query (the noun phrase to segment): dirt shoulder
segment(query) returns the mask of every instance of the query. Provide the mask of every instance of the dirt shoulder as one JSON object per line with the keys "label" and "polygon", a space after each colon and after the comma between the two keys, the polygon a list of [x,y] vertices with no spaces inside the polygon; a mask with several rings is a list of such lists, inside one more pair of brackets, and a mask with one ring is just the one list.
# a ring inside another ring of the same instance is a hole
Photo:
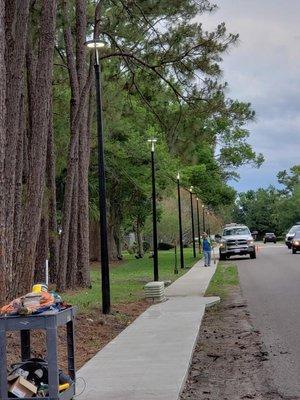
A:
{"label": "dirt shoulder", "polygon": [[[284,399],[277,393],[273,392],[270,385],[272,372],[266,367],[265,362],[268,358],[268,354],[264,348],[260,333],[254,329],[246,303],[242,295],[238,281],[233,285],[224,284],[220,277],[228,275],[226,268],[233,268],[227,263],[222,263],[220,267],[215,280],[209,290],[217,295],[221,293],[223,298],[220,305],[207,311],[205,315],[192,361],[190,370],[186,385],[180,399],[185,400],[189,399],[198,400],[237,400],[244,399],[267,400],[275,400]],[[289,400],[296,400],[300,398],[289,398]]]}
{"label": "dirt shoulder", "polygon": [[[149,307],[150,303],[145,300],[135,302],[126,304],[121,304],[114,306],[110,315],[103,315],[98,311],[94,311],[87,314],[82,313],[77,316],[75,321],[76,325],[75,333],[76,337],[76,351],[75,355],[76,367],[78,369],[82,366],[100,350],[136,319],[137,317]],[[31,343],[32,357],[44,358],[46,354],[45,344],[46,340],[44,331],[33,331],[31,339]],[[20,338],[18,333],[10,333],[7,335],[8,343],[8,365],[20,361]],[[67,345],[65,328],[59,328],[58,343],[58,349],[59,365],[62,370],[67,371]]]}

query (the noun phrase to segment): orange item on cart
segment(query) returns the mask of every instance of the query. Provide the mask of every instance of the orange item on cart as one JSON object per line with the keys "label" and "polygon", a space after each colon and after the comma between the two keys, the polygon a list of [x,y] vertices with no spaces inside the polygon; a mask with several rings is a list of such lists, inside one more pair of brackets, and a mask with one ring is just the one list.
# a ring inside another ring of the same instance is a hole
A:
{"label": "orange item on cart", "polygon": [[11,302],[0,309],[0,313],[1,315],[30,314],[37,312],[41,309],[44,309],[50,307],[56,303],[52,294],[48,292],[42,292],[37,295],[37,293],[29,293],[22,297],[16,299]]}

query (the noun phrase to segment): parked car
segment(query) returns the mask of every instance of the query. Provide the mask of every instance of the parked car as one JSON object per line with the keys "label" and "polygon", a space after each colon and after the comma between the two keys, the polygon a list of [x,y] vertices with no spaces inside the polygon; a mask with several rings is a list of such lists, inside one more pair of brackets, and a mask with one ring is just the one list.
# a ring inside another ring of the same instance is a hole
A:
{"label": "parked car", "polygon": [[277,239],[275,234],[273,233],[265,233],[263,240],[264,243],[271,242],[276,243],[276,241]]}
{"label": "parked car", "polygon": [[291,245],[293,255],[294,253],[295,255],[297,251],[300,251],[300,231],[296,231],[296,232],[292,240],[291,241]]}
{"label": "parked car", "polygon": [[233,255],[250,255],[251,260],[252,259],[256,258],[256,251],[254,241],[252,236],[248,227],[244,225],[232,224],[225,226],[223,230],[222,237],[220,244],[219,251],[220,260],[224,260],[229,257]]}
{"label": "parked car", "polygon": [[300,223],[296,223],[296,224],[292,226],[286,235],[285,239],[285,243],[290,250],[291,248],[291,242],[297,231],[300,231]]}

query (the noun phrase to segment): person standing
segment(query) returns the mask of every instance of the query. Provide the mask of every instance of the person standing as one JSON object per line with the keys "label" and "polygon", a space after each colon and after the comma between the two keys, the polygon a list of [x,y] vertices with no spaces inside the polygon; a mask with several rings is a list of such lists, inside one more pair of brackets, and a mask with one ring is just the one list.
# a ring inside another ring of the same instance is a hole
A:
{"label": "person standing", "polygon": [[205,231],[203,234],[202,242],[202,246],[204,258],[204,265],[205,267],[209,267],[211,263],[211,256],[212,248],[210,239]]}

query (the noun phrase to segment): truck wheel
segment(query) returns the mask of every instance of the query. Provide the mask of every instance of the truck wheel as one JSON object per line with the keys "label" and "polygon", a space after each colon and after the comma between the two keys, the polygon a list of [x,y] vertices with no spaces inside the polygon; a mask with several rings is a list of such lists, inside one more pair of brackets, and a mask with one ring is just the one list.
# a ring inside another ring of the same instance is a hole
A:
{"label": "truck wheel", "polygon": [[250,258],[252,259],[256,259],[256,252],[255,251],[250,253]]}
{"label": "truck wheel", "polygon": [[225,255],[220,252],[219,255],[219,260],[222,261],[226,260],[226,255]]}
{"label": "truck wheel", "polygon": [[297,252],[298,251],[294,248],[292,248],[292,254],[296,254]]}

